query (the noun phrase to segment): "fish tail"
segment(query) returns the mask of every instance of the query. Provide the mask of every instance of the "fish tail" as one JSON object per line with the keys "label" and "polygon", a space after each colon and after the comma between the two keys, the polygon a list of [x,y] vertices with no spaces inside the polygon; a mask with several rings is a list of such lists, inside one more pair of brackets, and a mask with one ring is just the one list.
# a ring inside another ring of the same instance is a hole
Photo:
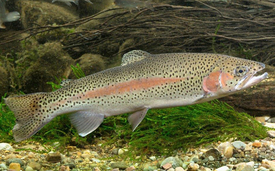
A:
{"label": "fish tail", "polygon": [[40,130],[43,126],[53,119],[46,109],[46,105],[47,103],[46,101],[48,93],[36,93],[32,94],[10,97],[4,99],[9,108],[13,111],[16,119],[16,124],[13,129],[13,134],[15,141],[19,142],[20,141],[24,140],[30,137]]}

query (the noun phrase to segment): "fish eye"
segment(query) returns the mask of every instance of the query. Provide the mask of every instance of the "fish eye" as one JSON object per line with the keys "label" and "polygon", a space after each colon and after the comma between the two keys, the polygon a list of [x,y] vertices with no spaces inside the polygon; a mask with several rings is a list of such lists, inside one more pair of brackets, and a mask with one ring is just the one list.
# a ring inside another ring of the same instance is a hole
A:
{"label": "fish eye", "polygon": [[248,71],[249,69],[247,67],[243,66],[238,66],[236,67],[234,72],[236,76],[240,77],[245,75]]}

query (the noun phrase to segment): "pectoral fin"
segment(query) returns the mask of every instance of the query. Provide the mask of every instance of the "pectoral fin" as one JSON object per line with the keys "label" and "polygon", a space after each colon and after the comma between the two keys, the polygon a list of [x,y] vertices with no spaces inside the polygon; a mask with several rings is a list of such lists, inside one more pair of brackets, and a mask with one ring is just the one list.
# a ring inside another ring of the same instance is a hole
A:
{"label": "pectoral fin", "polygon": [[71,123],[75,126],[77,130],[79,135],[83,137],[89,134],[95,130],[100,126],[104,119],[104,115],[102,114],[96,114],[90,111],[81,111],[74,113],[69,116]]}
{"label": "pectoral fin", "polygon": [[145,109],[138,111],[132,114],[128,117],[128,120],[131,126],[132,126],[132,128],[133,132],[136,128],[141,122],[144,118],[148,110],[148,108],[145,108]]}

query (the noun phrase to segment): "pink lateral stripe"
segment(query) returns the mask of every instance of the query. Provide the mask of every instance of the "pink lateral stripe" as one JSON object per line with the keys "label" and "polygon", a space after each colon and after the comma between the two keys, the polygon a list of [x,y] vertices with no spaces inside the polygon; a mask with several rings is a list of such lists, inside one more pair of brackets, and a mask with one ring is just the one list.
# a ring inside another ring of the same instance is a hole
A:
{"label": "pink lateral stripe", "polygon": [[184,78],[141,78],[143,79],[138,79],[124,82],[118,83],[104,87],[88,91],[89,92],[86,92],[84,97],[80,99],[86,98],[90,98],[101,97],[109,95],[117,95],[122,94],[128,92],[136,91],[141,90],[145,90],[151,88],[151,87],[160,86],[163,84],[170,83],[175,83],[186,79]]}

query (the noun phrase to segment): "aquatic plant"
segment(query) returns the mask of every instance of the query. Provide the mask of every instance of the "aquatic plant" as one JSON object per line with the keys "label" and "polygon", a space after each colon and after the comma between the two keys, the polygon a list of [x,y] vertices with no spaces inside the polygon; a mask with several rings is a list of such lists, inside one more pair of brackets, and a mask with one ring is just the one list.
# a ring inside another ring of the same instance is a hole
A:
{"label": "aquatic plant", "polygon": [[74,74],[77,78],[81,78],[86,76],[85,75],[79,64],[77,62],[76,66],[71,65],[71,68]]}
{"label": "aquatic plant", "polygon": [[[240,140],[252,140],[267,137],[266,129],[252,117],[245,113],[239,113],[226,103],[215,100],[211,102],[183,107],[162,109],[154,110],[150,110],[145,118],[136,130],[132,132],[125,119],[119,117],[120,122],[124,124],[122,127],[116,126],[114,131],[117,134],[112,134],[112,139],[110,142],[115,143],[120,139],[126,140],[129,143],[132,150],[142,154],[145,150],[147,154],[151,152],[162,154],[171,153],[175,150],[180,149],[185,150],[190,147],[194,147],[219,141],[224,141],[233,138]],[[114,122],[108,117],[103,125],[109,124],[105,122]]]}
{"label": "aquatic plant", "polygon": [[1,96],[0,107],[0,142],[9,142],[13,141],[12,132],[13,131],[11,131],[15,123],[15,116],[14,118],[13,111],[12,113],[4,102],[4,98],[6,97],[6,93],[2,98]]}

